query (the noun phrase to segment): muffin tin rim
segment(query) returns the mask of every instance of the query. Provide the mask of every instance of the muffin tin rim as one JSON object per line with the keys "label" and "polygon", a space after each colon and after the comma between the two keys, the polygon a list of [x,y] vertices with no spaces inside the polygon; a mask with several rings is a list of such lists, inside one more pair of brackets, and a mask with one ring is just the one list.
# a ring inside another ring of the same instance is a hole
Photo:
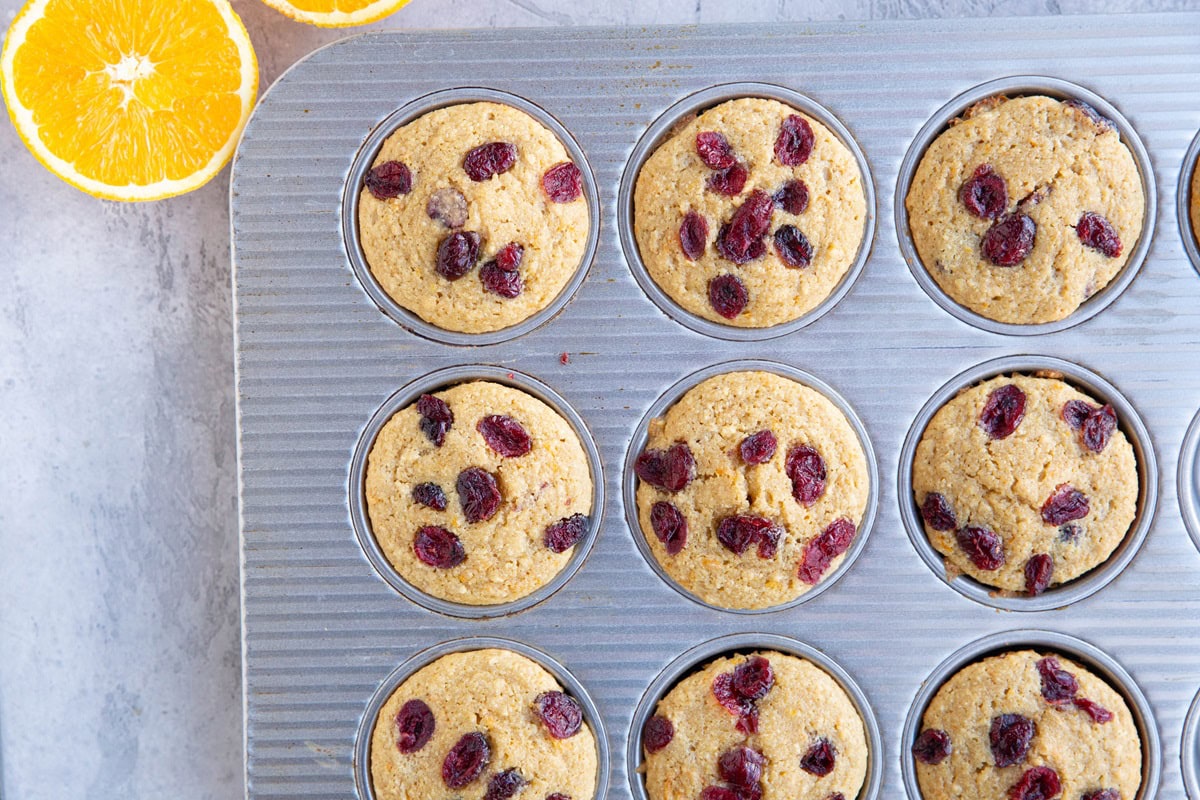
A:
{"label": "muffin tin rim", "polygon": [[[1187,428],[1181,445],[1176,478],[1176,494],[1184,526],[1196,548],[1200,551],[1200,494],[1197,490],[1196,481],[1196,463],[1200,456],[1200,410],[1192,419]],[[1200,783],[1198,783],[1195,798],[1200,800]]]}
{"label": "muffin tin rim", "polygon": [[[714,364],[683,376],[664,390],[641,417],[630,439],[623,462],[621,478],[621,496],[625,511],[625,520],[639,553],[661,581],[690,601],[719,612],[746,615],[766,614],[790,609],[814,599],[834,585],[847,573],[864,549],[872,531],[878,509],[880,486],[878,463],[867,429],[849,402],[828,383],[805,370],[782,362],[764,359],[736,359]],[[841,564],[808,591],[784,603],[763,608],[732,608],[709,603],[685,588],[669,575],[655,557],[640,524],[636,495],[638,481],[632,465],[647,444],[649,421],[662,416],[689,391],[707,379],[728,373],[764,371],[787,378],[822,395],[845,417],[863,449],[869,486],[867,499],[854,539]]]}
{"label": "muffin tin rim", "polygon": [[[1194,230],[1190,219],[1190,199],[1192,182],[1200,178],[1195,171],[1200,164],[1200,131],[1196,132],[1186,151],[1177,183],[1176,200],[1177,220],[1184,251],[1194,269],[1200,274],[1200,244],[1197,240],[1200,231]],[[1200,796],[1200,786],[1198,786],[1198,796]]]}
{"label": "muffin tin rim", "polygon": [[[541,603],[562,589],[580,569],[590,554],[601,528],[605,503],[605,481],[602,460],[590,430],[584,420],[565,398],[538,378],[516,369],[484,364],[465,364],[435,370],[410,380],[386,398],[371,415],[357,438],[350,463],[348,487],[349,511],[356,538],[365,556],[378,575],[397,592],[413,603],[429,611],[463,619],[487,619],[515,614]],[[492,382],[522,391],[547,405],[570,426],[578,438],[587,460],[592,484],[592,510],[588,513],[588,533],[576,544],[569,560],[550,581],[527,595],[508,602],[478,606],[445,600],[426,593],[404,579],[387,558],[373,532],[365,498],[365,485],[368,457],[381,429],[396,413],[414,403],[422,393],[438,391],[474,381]]]}
{"label": "muffin tin rim", "polygon": [[506,637],[489,636],[469,636],[443,641],[420,650],[403,661],[385,677],[371,696],[356,726],[352,758],[356,793],[360,800],[376,800],[370,770],[371,740],[376,721],[383,707],[400,685],[419,670],[448,654],[490,649],[509,650],[532,660],[552,675],[571,697],[578,701],[582,709],[585,722],[590,726],[597,752],[596,787],[591,800],[605,800],[608,793],[611,764],[607,734],[601,714],[583,684],[559,661],[541,649]]}
{"label": "muffin tin rim", "polygon": [[[970,600],[1000,610],[1030,612],[1054,610],[1081,601],[1104,588],[1122,573],[1139,552],[1157,513],[1159,470],[1151,436],[1137,410],[1115,386],[1093,371],[1079,364],[1055,357],[1032,355],[1011,355],[985,361],[960,372],[946,382],[930,396],[911,423],[900,451],[897,472],[897,496],[901,520],[911,543],[920,558],[939,580]],[[1140,482],[1137,515],[1122,541],[1105,560],[1075,579],[1036,596],[999,594],[1000,590],[963,574],[949,580],[946,574],[945,557],[935,549],[926,534],[913,496],[912,469],[917,447],[934,415],[948,402],[963,391],[994,377],[1006,374],[1036,375],[1040,372],[1058,373],[1064,382],[1114,406],[1118,416],[1118,427],[1129,439],[1137,460]]]}
{"label": "muffin tin rim", "polygon": [[[539,104],[511,92],[480,86],[467,86],[435,90],[408,100],[377,122],[355,152],[342,191],[338,206],[341,216],[339,227],[343,250],[351,270],[364,292],[380,312],[410,333],[441,344],[460,346],[485,346],[503,343],[529,334],[557,317],[581,288],[596,257],[602,220],[600,195],[594,172],[583,148],[562,122]],[[358,220],[359,201],[364,177],[385,141],[398,129],[431,112],[444,108],[479,102],[490,102],[509,106],[530,116],[553,134],[566,150],[568,158],[580,168],[583,180],[583,200],[587,203],[589,227],[581,257],[570,278],[550,303],[523,320],[501,329],[476,333],[455,331],[435,325],[402,306],[385,291],[371,270],[361,245]]]}
{"label": "muffin tin rim", "polygon": [[1018,629],[995,632],[975,640],[959,648],[941,661],[923,681],[908,709],[900,734],[899,752],[903,784],[910,800],[924,800],[917,781],[912,745],[918,735],[924,714],[936,693],[958,671],[985,658],[1028,649],[1044,649],[1068,657],[1094,672],[1122,697],[1128,707],[1141,739],[1142,751],[1142,778],[1137,797],[1130,800],[1153,800],[1159,787],[1163,753],[1157,720],[1152,706],[1138,684],[1117,660],[1094,645],[1071,635],[1044,629]]}
{"label": "muffin tin rim", "polygon": [[1187,796],[1192,800],[1200,800],[1200,767],[1197,763],[1200,758],[1200,691],[1188,707],[1181,734],[1180,753],[1182,777]]}
{"label": "muffin tin rim", "polygon": [[[1157,217],[1157,186],[1153,163],[1136,129],[1115,106],[1099,94],[1070,81],[1044,75],[1014,75],[985,81],[957,94],[931,114],[912,139],[900,165],[893,200],[895,231],[901,255],[915,281],[936,305],[963,323],[987,332],[1017,336],[1041,335],[1066,330],[1093,318],[1110,306],[1127,290],[1143,266],[1154,236]],[[993,320],[960,304],[939,286],[921,260],[912,239],[906,202],[915,173],[928,148],[948,127],[951,122],[980,100],[1006,94],[1012,98],[1039,95],[1061,100],[1073,98],[1084,101],[1115,124],[1122,141],[1129,149],[1139,172],[1144,196],[1142,231],[1124,266],[1103,289],[1085,300],[1063,319],[1041,323],[1010,323]]]}
{"label": "muffin tin rim", "polygon": [[881,787],[883,750],[881,731],[869,698],[845,668],[819,648],[806,642],[781,634],[748,632],[722,635],[694,645],[668,662],[654,678],[642,694],[632,714],[629,732],[626,737],[626,769],[633,800],[650,800],[643,779],[642,735],[645,723],[666,693],[685,677],[719,657],[749,650],[769,650],[799,657],[812,663],[832,678],[847,694],[863,722],[868,751],[868,764],[862,787],[854,800],[875,800]]}
{"label": "muffin tin rim", "polygon": [[[714,338],[737,342],[765,341],[790,334],[817,321],[841,302],[857,282],[865,268],[873,249],[877,226],[877,202],[874,179],[869,161],[846,125],[826,107],[802,93],[778,84],[753,81],[740,81],[713,85],[687,94],[662,110],[638,138],[621,172],[616,201],[616,215],[620,247],[631,273],[642,292],[666,317],[692,331]],[[642,259],[634,231],[634,195],[638,177],[647,160],[656,152],[679,122],[690,114],[698,114],[724,102],[744,98],[775,100],[802,112],[824,125],[850,152],[859,168],[865,202],[862,236],[853,262],[828,296],[800,317],[768,327],[742,327],[712,321],[686,310],[663,290],[651,276]]]}

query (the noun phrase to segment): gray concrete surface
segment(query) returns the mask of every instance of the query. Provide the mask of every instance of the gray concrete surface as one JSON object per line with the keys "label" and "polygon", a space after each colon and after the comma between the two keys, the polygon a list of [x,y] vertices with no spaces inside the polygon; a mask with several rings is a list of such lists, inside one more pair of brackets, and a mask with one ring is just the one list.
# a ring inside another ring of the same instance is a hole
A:
{"label": "gray concrete surface", "polygon": [[[227,200],[228,168],[202,189],[180,198],[136,206],[93,200],[54,178],[27,153],[9,123],[0,123],[0,796],[8,800],[76,798],[235,798],[243,794],[233,357]],[[375,27],[463,27],[892,18],[1183,9],[1190,0],[1087,2],[1080,0],[894,0],[839,2],[672,0],[413,0],[411,5]],[[233,0],[255,43],[264,88],[305,52],[348,34],[293,23],[254,0]],[[22,0],[0,0],[0,23],[7,27]]]}

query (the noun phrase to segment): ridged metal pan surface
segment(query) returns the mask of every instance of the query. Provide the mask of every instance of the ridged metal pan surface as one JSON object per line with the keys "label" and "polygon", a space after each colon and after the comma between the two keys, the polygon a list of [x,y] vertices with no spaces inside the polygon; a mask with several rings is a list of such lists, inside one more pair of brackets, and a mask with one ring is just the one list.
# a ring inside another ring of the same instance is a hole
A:
{"label": "ridged metal pan surface", "polygon": [[[1184,527],[1178,490],[1195,509],[1194,451],[1180,456],[1185,434],[1200,405],[1200,278],[1184,251],[1175,203],[1185,151],[1200,127],[1200,14],[712,27],[379,33],[352,38],[319,50],[295,66],[266,93],[247,128],[234,164],[231,205],[235,273],[247,782],[249,798],[355,798],[357,732],[378,688],[415,653],[463,637],[497,637],[522,643],[562,665],[588,691],[606,728],[611,762],[607,797],[630,800],[627,743],[634,711],[661,671],[687,651],[721,635],[756,634],[787,636],[822,653],[860,688],[881,732],[879,798],[906,797],[901,767],[905,721],[924,683],[951,655],[988,635],[1017,642],[1030,629],[1082,639],[1124,670],[1144,695],[1162,743],[1157,798],[1183,800],[1197,773],[1195,724],[1182,747],[1185,717],[1200,687],[1200,555]],[[1016,336],[981,330],[951,315],[922,290],[901,254],[893,209],[901,162],[921,127],[950,100],[984,82],[1018,75],[1060,78],[1105,98],[1137,132],[1148,153],[1159,210],[1145,259],[1126,289],[1094,317],[1054,332]],[[343,193],[361,147],[389,114],[432,92],[472,87],[511,93],[546,111],[576,140],[595,177],[601,219],[596,253],[578,290],[557,316],[515,339],[480,347],[440,343],[418,335],[384,315],[354,274],[343,234]],[[876,226],[865,266],[836,305],[811,323],[767,341],[737,341],[703,335],[668,316],[640,287],[622,253],[618,196],[622,174],[636,145],[664,111],[696,92],[735,82],[769,83],[799,93],[838,119],[862,150],[874,182]],[[1076,365],[1115,387],[1143,421],[1158,465],[1157,512],[1127,566],[1098,591],[1060,608],[1019,613],[991,608],[954,589],[929,567],[907,536],[896,487],[904,438],[926,402],[946,383],[983,362],[1007,356],[1049,357]],[[747,358],[787,364],[831,386],[861,418],[878,463],[878,510],[861,553],[835,584],[808,602],[766,614],[734,614],[702,606],[665,584],[640,554],[622,502],[622,466],[643,415],[670,386],[707,367]],[[539,380],[577,412],[598,445],[607,500],[592,551],[564,585],[541,602],[515,614],[478,620],[439,613],[407,599],[377,572],[355,533],[348,489],[356,446],[374,415],[397,390],[431,372],[464,365],[495,365]]]}

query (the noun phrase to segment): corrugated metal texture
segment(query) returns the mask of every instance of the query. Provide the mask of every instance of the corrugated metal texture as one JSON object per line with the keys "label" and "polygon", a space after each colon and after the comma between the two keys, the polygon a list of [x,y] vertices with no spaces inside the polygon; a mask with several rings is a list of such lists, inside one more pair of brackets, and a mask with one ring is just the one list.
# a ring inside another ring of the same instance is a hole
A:
{"label": "corrugated metal texture", "polygon": [[[356,725],[374,689],[405,657],[443,640],[468,635],[498,635],[527,642],[559,659],[588,687],[607,724],[613,761],[610,797],[629,798],[623,757],[630,716],[641,694],[666,663],[699,641],[727,633],[761,631],[791,635],[822,649],[847,669],[869,696],[884,735],[882,798],[902,796],[900,727],[921,682],[949,653],[988,632],[1039,627],[1079,636],[1113,655],[1140,683],[1156,713],[1165,751],[1160,798],[1183,800],[1178,746],[1184,713],[1200,686],[1200,557],[1183,528],[1174,491],[1180,441],[1200,402],[1200,281],[1183,252],[1173,209],[1179,164],[1200,120],[1200,14],[1125,17],[688,28],[376,34],[350,39],[319,51],[292,69],[267,93],[248,127],[234,166],[232,221],[235,252],[249,796],[353,798],[352,750]],[[1160,210],[1148,258],[1130,289],[1098,317],[1064,332],[1020,339],[982,332],[953,319],[920,290],[899,254],[891,209],[899,164],[916,131],[943,103],[977,83],[1013,74],[1045,74],[1079,83],[1111,101],[1141,134],[1155,169]],[[397,327],[373,306],[349,269],[340,234],[341,193],[355,153],[377,122],[413,98],[438,89],[480,85],[518,94],[546,108],[577,137],[597,177],[602,203],[599,250],[583,288],[557,319],[521,339],[480,349],[433,344]],[[877,185],[877,232],[867,267],[844,301],[812,325],[777,340],[745,344],[709,339],[672,322],[640,292],[621,254],[615,223],[617,185],[635,141],[662,110],[689,93],[723,82],[778,82],[822,103],[849,128],[866,154]],[[1141,412],[1161,464],[1159,515],[1131,567],[1098,594],[1066,609],[1029,614],[1001,613],[974,603],[943,584],[917,557],[901,525],[896,496],[897,457],[909,425],[927,398],[954,375],[985,359],[1019,353],[1051,355],[1080,363],[1111,381]],[[584,417],[600,448],[609,498],[598,542],[580,572],[550,600],[515,616],[489,621],[457,620],[422,610],[392,590],[370,567],[351,528],[347,498],[348,467],[358,435],[378,406],[402,384],[433,369],[475,362],[513,366],[553,386]],[[743,357],[791,363],[828,381],[856,409],[873,441],[881,476],[879,514],[863,554],[838,584],[808,604],[774,614],[746,617],[708,610],[681,597],[659,580],[637,552],[621,506],[620,467],[635,424],[663,390],[695,369]]]}

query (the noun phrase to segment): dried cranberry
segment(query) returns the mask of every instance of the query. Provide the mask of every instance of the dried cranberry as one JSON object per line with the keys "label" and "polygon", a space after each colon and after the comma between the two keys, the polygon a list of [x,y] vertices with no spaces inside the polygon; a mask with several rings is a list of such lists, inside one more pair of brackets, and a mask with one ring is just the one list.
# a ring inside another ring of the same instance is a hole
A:
{"label": "dried cranberry", "polygon": [[406,754],[418,751],[428,743],[435,729],[435,718],[429,706],[420,699],[406,701],[397,714],[394,722],[397,734],[397,747],[400,752]]}
{"label": "dried cranberry", "polygon": [[1013,267],[1021,263],[1028,256],[1034,245],[1037,225],[1031,218],[1023,213],[1012,213],[1002,217],[985,232],[981,243],[983,254],[992,264],[1002,267]]}
{"label": "dried cranberry", "polygon": [[996,767],[1006,767],[1019,763],[1025,759],[1035,732],[1035,726],[1032,720],[1019,714],[1002,714],[992,718],[989,734],[989,742]]}
{"label": "dried cranberry", "polygon": [[541,181],[542,188],[553,203],[570,203],[582,197],[582,173],[579,167],[570,161],[557,164],[549,168],[544,174]]}
{"label": "dried cranberry", "polygon": [[740,746],[727,751],[718,758],[718,772],[722,780],[737,787],[752,787],[761,781],[765,759],[762,754],[748,747]]}
{"label": "dried cranberry", "polygon": [[738,697],[733,688],[733,676],[730,671],[716,675],[711,686],[714,697],[720,705],[733,715],[740,715],[749,710],[753,706]]}
{"label": "dried cranberry", "polygon": [[708,786],[703,789],[698,800],[741,800],[737,792],[733,789],[725,787],[715,786]]}
{"label": "dried cranberry", "polygon": [[1094,723],[1101,724],[1105,724],[1113,719],[1113,713],[1108,710],[1097,703],[1085,697],[1076,697],[1073,701],[1075,706],[1086,713]]}
{"label": "dried cranberry", "polygon": [[787,266],[795,268],[807,268],[811,263],[814,251],[813,246],[801,231],[792,225],[783,225],[776,230],[774,236],[775,250]]}
{"label": "dried cranberry", "polygon": [[372,168],[364,178],[364,185],[377,200],[384,200],[407,194],[412,190],[412,176],[408,166],[401,162],[392,160],[384,162]]}
{"label": "dried cranberry", "polygon": [[741,193],[745,186],[748,176],[748,171],[746,167],[738,162],[729,167],[713,173],[706,182],[707,189],[723,196],[734,197]]}
{"label": "dried cranberry", "polygon": [[968,526],[956,531],[956,541],[976,568],[987,571],[992,571],[1000,568],[1006,561],[1001,539],[996,533],[986,528],[974,526]]}
{"label": "dried cranberry", "polygon": [[766,463],[773,457],[777,448],[777,439],[771,430],[764,429],[744,438],[739,446],[739,453],[742,459],[746,464],[759,465]]}
{"label": "dried cranberry", "polygon": [[722,227],[718,235],[716,246],[722,256],[736,264],[744,264],[766,253],[762,240],[769,230],[774,205],[771,197],[761,190],[756,188],[735,212],[727,225]]}
{"label": "dried cranberry", "polygon": [[677,442],[665,451],[648,449],[644,450],[637,458],[634,465],[635,474],[642,480],[654,487],[670,492],[678,492],[685,488],[695,476],[695,460],[687,443]]}
{"label": "dried cranberry", "polygon": [[773,670],[768,660],[761,656],[752,656],[733,670],[732,677],[732,688],[735,695],[743,701],[752,702],[759,699],[767,694],[774,684],[774,677]]}
{"label": "dried cranberry", "polygon": [[414,539],[414,551],[420,561],[430,566],[441,569],[448,569],[458,566],[466,559],[465,549],[457,536],[444,528],[437,526],[426,526],[419,529]]}
{"label": "dried cranberry", "polygon": [[731,274],[724,274],[710,280],[708,286],[709,302],[713,309],[721,316],[727,319],[734,319],[744,310],[748,303],[749,297],[746,287],[739,278]]}
{"label": "dried cranberry", "polygon": [[801,769],[819,777],[824,777],[834,770],[836,758],[836,752],[833,746],[827,739],[821,738],[813,744],[801,759],[800,764]]}
{"label": "dried cranberry", "polygon": [[801,117],[796,115],[790,115],[784,119],[774,147],[774,154],[781,165],[794,167],[802,165],[807,161],[813,149],[815,140],[813,131],[809,123]]}
{"label": "dried cranberry", "polygon": [[1109,130],[1116,130],[1115,122],[1100,114],[1092,105],[1080,100],[1072,98],[1062,102],[1065,106],[1076,109],[1085,115],[1089,120],[1098,125]]}
{"label": "dried cranberry", "polygon": [[946,498],[939,493],[928,493],[921,507],[921,514],[926,524],[935,531],[948,531],[957,529],[957,520],[954,512]]}
{"label": "dried cranberry", "polygon": [[756,536],[757,546],[757,556],[761,559],[771,559],[776,555],[779,543],[784,533],[783,528],[777,525],[773,525],[759,531]]}
{"label": "dried cranberry", "polygon": [[1057,486],[1053,494],[1046,500],[1041,508],[1041,515],[1044,522],[1050,525],[1056,526],[1086,517],[1090,511],[1088,498],[1080,491],[1064,483]]}
{"label": "dried cranberry", "polygon": [[793,499],[805,506],[811,506],[825,493],[827,472],[825,463],[820,453],[809,445],[797,445],[789,449],[785,462],[785,471],[791,481]]}
{"label": "dried cranberry", "polygon": [[440,486],[434,483],[422,483],[414,487],[412,494],[414,500],[418,503],[426,507],[439,511],[445,511],[447,504],[446,495]]}
{"label": "dried cranberry", "polygon": [[1072,543],[1078,540],[1082,532],[1082,528],[1078,525],[1071,523],[1059,527],[1059,540],[1066,543]]}
{"label": "dried cranberry", "polygon": [[474,267],[478,261],[481,238],[476,231],[459,231],[449,235],[439,243],[436,260],[436,272],[447,279],[453,281],[462,277]]}
{"label": "dried cranberry", "polygon": [[442,777],[445,784],[452,789],[461,789],[469,784],[482,774],[490,759],[490,746],[485,736],[477,731],[462,736],[445,757],[442,767]]}
{"label": "dried cranberry", "polygon": [[806,546],[798,574],[802,581],[811,585],[818,583],[831,564],[834,558],[841,555],[849,548],[856,532],[856,525],[846,518],[839,518],[832,523],[815,539]]}
{"label": "dried cranberry", "polygon": [[500,505],[501,497],[495,477],[480,467],[470,467],[460,472],[456,482],[456,488],[462,510],[468,522],[473,523],[487,520],[494,516]]}
{"label": "dried cranberry", "polygon": [[515,794],[526,786],[528,782],[515,768],[511,768],[493,775],[489,783],[483,800],[510,800]]}
{"label": "dried cranberry", "polygon": [[790,214],[797,215],[801,214],[807,209],[809,202],[809,194],[807,186],[802,180],[796,179],[787,182],[773,195],[772,199],[775,206]]}
{"label": "dried cranberry", "polygon": [[708,223],[704,216],[694,211],[689,210],[682,221],[679,231],[679,238],[681,249],[688,260],[695,261],[703,256],[707,248]]}
{"label": "dried cranberry", "polygon": [[677,508],[670,503],[659,501],[652,506],[650,516],[652,529],[655,535],[662,543],[669,555],[677,555],[686,545],[688,530],[687,520]]}
{"label": "dried cranberry", "polygon": [[1080,800],[1121,800],[1121,796],[1119,790],[1109,788],[1086,793],[1081,796]]}
{"label": "dried cranberry", "polygon": [[1089,211],[1082,214],[1075,228],[1078,237],[1084,245],[1098,251],[1107,257],[1112,258],[1118,257],[1122,251],[1122,243],[1118,234],[1111,224],[1103,216]]}
{"label": "dried cranberry", "polygon": [[726,169],[736,164],[736,157],[731,146],[725,136],[719,132],[706,131],[697,134],[695,141],[696,150],[704,164],[711,169],[716,170]]}
{"label": "dried cranberry", "polygon": [[1092,405],[1080,400],[1070,400],[1064,404],[1061,411],[1061,415],[1063,419],[1070,428],[1074,430],[1080,430],[1083,426],[1087,418],[1095,409]]}
{"label": "dried cranberry", "polygon": [[985,431],[990,439],[1005,439],[1014,432],[1023,419],[1026,407],[1026,395],[1016,384],[1007,384],[991,391],[979,416],[978,423]]}
{"label": "dried cranberry", "polygon": [[427,201],[426,212],[429,217],[449,229],[456,229],[462,227],[468,219],[468,204],[463,194],[456,189],[447,187],[435,191]]}
{"label": "dried cranberry", "polygon": [[751,544],[758,544],[761,556],[764,541],[768,542],[767,548],[773,556],[775,547],[782,535],[782,531],[777,524],[763,517],[738,515],[724,518],[718,526],[717,538],[726,548],[738,555],[742,555]]}
{"label": "dried cranberry", "polygon": [[650,718],[646,723],[643,729],[643,744],[648,753],[655,753],[662,750],[674,739],[674,725],[667,717],[657,715]]}
{"label": "dried cranberry", "polygon": [[573,800],[571,796],[561,793],[556,792],[546,796],[545,800]]}
{"label": "dried cranberry", "polygon": [[493,294],[509,299],[517,298],[523,290],[523,280],[518,272],[507,272],[497,267],[495,261],[488,261],[480,269],[479,274],[480,280],[485,290]]}
{"label": "dried cranberry", "polygon": [[943,730],[930,728],[923,731],[917,738],[912,747],[913,756],[920,762],[930,765],[938,765],[953,752],[950,736]]}
{"label": "dried cranberry", "polygon": [[1061,785],[1057,772],[1049,767],[1033,767],[1025,772],[1020,779],[1009,791],[1009,800],[1049,800],[1058,796],[1061,791]]}
{"label": "dried cranberry", "polygon": [[494,257],[494,261],[498,269],[508,272],[514,272],[518,270],[521,265],[523,259],[524,247],[520,244],[516,242],[510,242],[498,251]]}
{"label": "dried cranberry", "polygon": [[1026,592],[1033,597],[1042,594],[1049,586],[1052,580],[1054,565],[1053,558],[1048,554],[1043,553],[1034,555],[1026,562],[1025,571]]}
{"label": "dried cranberry", "polygon": [[1078,683],[1072,674],[1061,668],[1055,657],[1046,657],[1039,660],[1036,665],[1041,681],[1041,693],[1045,700],[1055,704],[1073,700],[1078,692]]}
{"label": "dried cranberry", "polygon": [[516,163],[517,149],[514,144],[506,142],[491,142],[479,146],[468,152],[463,161],[463,167],[467,175],[472,181],[479,182],[487,180],[498,174],[506,173]]}
{"label": "dried cranberry", "polygon": [[1008,204],[1006,184],[990,165],[984,164],[976,168],[971,178],[962,184],[959,191],[959,199],[974,216],[984,219],[995,219],[1003,213]]}
{"label": "dried cranberry", "polygon": [[560,691],[550,691],[539,694],[535,699],[536,714],[546,727],[550,736],[556,739],[567,739],[578,733],[582,726],[582,711],[578,701]]}
{"label": "dried cranberry", "polygon": [[517,420],[505,415],[490,415],[482,418],[477,424],[476,428],[490,448],[502,457],[511,458],[520,457],[529,453],[532,448],[532,440],[529,434]]}
{"label": "dried cranberry", "polygon": [[579,512],[571,516],[561,519],[546,527],[543,540],[546,547],[553,552],[561,554],[572,547],[582,539],[587,530],[588,518]]}
{"label": "dried cranberry", "polygon": [[1102,452],[1106,447],[1117,426],[1117,418],[1114,410],[1110,405],[1106,405],[1101,408],[1093,410],[1084,421],[1081,428],[1081,440],[1087,449],[1097,453]]}
{"label": "dried cranberry", "polygon": [[420,415],[420,428],[435,446],[439,447],[443,445],[446,433],[451,429],[454,420],[454,416],[447,403],[439,398],[428,394],[424,394],[419,397],[417,404],[417,410]]}
{"label": "dried cranberry", "polygon": [[845,800],[843,793],[837,792],[839,793],[834,793],[828,796],[825,800]]}

